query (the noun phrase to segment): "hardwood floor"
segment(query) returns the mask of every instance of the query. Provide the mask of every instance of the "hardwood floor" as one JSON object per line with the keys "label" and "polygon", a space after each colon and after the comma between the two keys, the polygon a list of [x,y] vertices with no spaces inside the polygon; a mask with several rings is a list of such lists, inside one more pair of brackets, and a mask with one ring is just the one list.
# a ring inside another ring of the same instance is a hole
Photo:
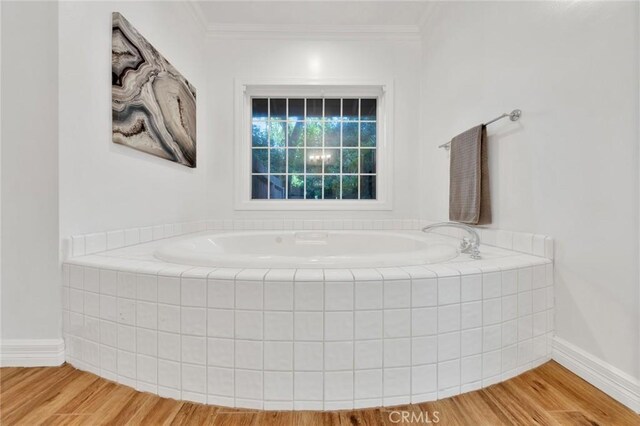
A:
{"label": "hardwood floor", "polygon": [[70,366],[39,368],[0,368],[0,425],[7,425],[197,425],[261,426],[268,425],[312,426],[319,425],[407,425],[412,424],[473,425],[640,425],[640,417],[603,393],[556,363],[552,361],[540,367],[508,381],[477,391],[434,402],[391,408],[328,412],[268,412],[234,409],[177,401],[139,392],[76,369]]}

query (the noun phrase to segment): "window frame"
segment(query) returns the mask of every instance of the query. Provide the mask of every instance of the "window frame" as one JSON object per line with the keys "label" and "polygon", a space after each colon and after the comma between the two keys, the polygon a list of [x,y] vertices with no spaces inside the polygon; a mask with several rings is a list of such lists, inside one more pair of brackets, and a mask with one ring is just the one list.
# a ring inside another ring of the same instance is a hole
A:
{"label": "window frame", "polygon": [[[236,79],[235,86],[236,95],[235,116],[235,144],[234,205],[236,210],[294,211],[325,211],[392,210],[391,190],[392,186],[392,154],[393,92],[392,83],[377,81],[372,82],[335,80],[279,80],[252,82]],[[376,172],[376,200],[349,199],[336,200],[284,199],[252,199],[251,188],[252,171],[251,156],[251,101],[252,97],[363,97],[377,97]]]}

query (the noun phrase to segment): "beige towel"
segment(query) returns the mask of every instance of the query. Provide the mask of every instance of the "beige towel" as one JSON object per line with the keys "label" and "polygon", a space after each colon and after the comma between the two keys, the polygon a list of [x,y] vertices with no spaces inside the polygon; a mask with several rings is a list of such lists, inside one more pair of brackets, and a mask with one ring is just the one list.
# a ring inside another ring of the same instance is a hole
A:
{"label": "beige towel", "polygon": [[489,179],[486,129],[484,125],[480,125],[465,131],[451,140],[450,168],[449,220],[474,225],[491,224],[491,204],[489,188]]}

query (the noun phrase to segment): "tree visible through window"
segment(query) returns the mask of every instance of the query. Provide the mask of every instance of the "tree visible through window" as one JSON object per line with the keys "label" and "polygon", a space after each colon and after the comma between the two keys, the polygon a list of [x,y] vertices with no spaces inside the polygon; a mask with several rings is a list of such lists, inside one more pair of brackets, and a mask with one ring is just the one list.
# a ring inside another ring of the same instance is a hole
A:
{"label": "tree visible through window", "polygon": [[376,199],[377,115],[377,98],[275,98],[255,97],[251,99],[252,129],[252,199],[356,199],[367,200]]}

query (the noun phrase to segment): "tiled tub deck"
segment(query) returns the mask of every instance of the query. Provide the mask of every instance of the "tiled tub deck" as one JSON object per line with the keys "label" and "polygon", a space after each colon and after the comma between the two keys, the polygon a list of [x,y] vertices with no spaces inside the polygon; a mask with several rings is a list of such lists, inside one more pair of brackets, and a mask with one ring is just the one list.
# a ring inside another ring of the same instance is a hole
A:
{"label": "tiled tub deck", "polygon": [[395,405],[433,400],[473,390],[508,379],[549,360],[553,330],[553,268],[551,259],[483,245],[483,260],[471,260],[465,255],[444,263],[409,267],[366,269],[250,269],[204,268],[163,263],[153,258],[153,249],[169,240],[161,240],[69,259],[63,266],[64,333],[68,363],[130,387],[168,397],[219,405],[273,410],[296,409],[330,410]]}

